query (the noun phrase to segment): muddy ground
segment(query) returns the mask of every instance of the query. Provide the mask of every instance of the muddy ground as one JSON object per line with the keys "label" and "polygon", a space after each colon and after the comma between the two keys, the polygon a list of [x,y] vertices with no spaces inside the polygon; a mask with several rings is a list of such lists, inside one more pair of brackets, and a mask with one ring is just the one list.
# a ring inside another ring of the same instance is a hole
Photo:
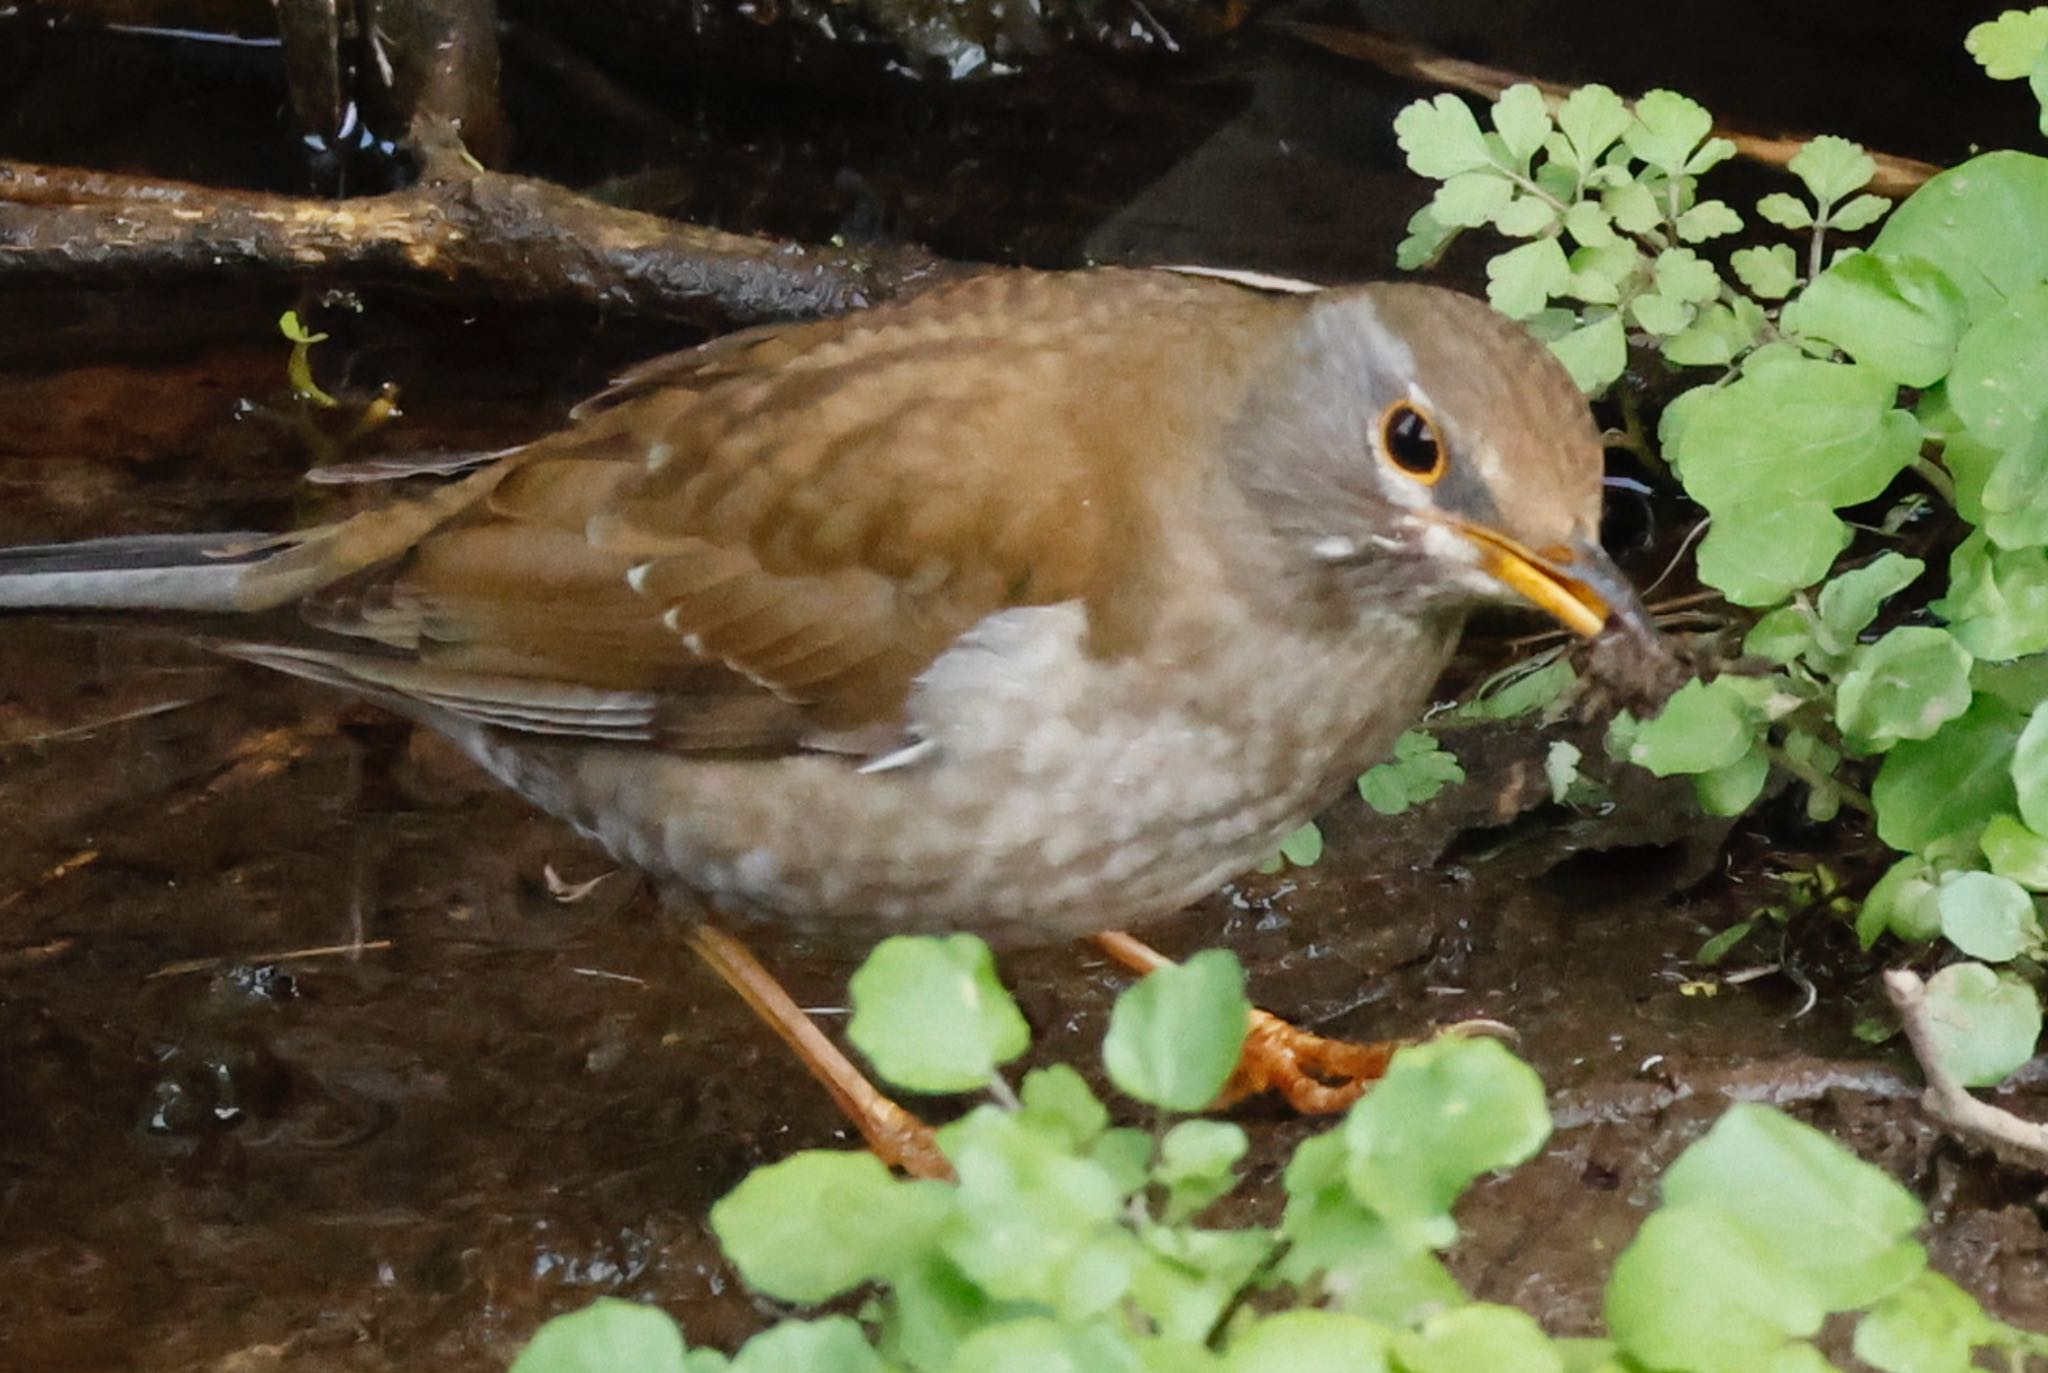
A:
{"label": "muddy ground", "polygon": [[[768,1318],[720,1262],[702,1224],[707,1206],[752,1167],[802,1147],[848,1142],[827,1100],[676,939],[679,919],[589,845],[485,783],[444,745],[375,710],[208,655],[164,629],[16,620],[0,624],[0,1367],[44,1370],[499,1369],[545,1316],[610,1292],[664,1304],[699,1342],[732,1346]],[[1734,1098],[1778,1101],[1892,1171],[1929,1202],[1934,1260],[2004,1317],[2048,1329],[2048,1249],[2038,1183],[1944,1140],[1920,1115],[1911,1060],[1853,1033],[1878,1000],[1846,932],[1817,916],[1706,971],[1690,961],[1705,938],[1779,895],[1771,874],[1822,860],[1865,874],[1870,860],[1854,838],[1805,829],[1782,804],[1728,832],[1646,777],[1622,778],[1608,812],[1547,806],[1540,765],[1549,736],[1594,746],[1598,727],[1465,731],[1450,739],[1470,778],[1415,814],[1389,821],[1348,800],[1325,818],[1330,851],[1315,869],[1244,880],[1154,934],[1170,952],[1221,942],[1243,957],[1264,1005],[1336,1035],[1379,1038],[1480,1015],[1509,1022],[1553,1091],[1560,1129],[1542,1158],[1472,1197],[1454,1266],[1482,1297],[1519,1303],[1562,1333],[1597,1329],[1599,1283],[1650,1202],[1658,1172]],[[90,293],[0,287],[0,543],[128,531],[277,526],[330,500],[298,483],[309,449],[290,421],[276,313],[311,296],[247,283],[167,291],[142,282]],[[1071,260],[1085,242],[1195,251],[1236,237],[1326,260],[1332,225],[1372,221],[1344,251],[1376,264],[1416,191],[1390,169],[1383,119],[1410,91],[1297,53],[1230,87],[1167,88],[1205,116],[1162,144],[1128,127],[1075,191],[1032,169],[967,245],[979,163],[939,178],[931,149],[864,169],[898,218],[958,251]],[[399,381],[406,447],[475,448],[539,432],[625,360],[690,340],[590,315],[534,317],[389,294],[325,316],[338,337],[316,354],[324,380],[356,395]],[[1078,947],[1006,955],[1045,1059],[1089,1063],[1122,975]],[[1370,209],[1298,211],[1293,239],[1219,209],[1215,177],[1268,175],[1306,101],[1366,127],[1312,144],[1317,183]],[[261,121],[272,106],[216,108],[232,81],[162,88],[169,121],[128,161],[110,132],[71,140],[80,157],[186,175],[175,116]],[[1931,103],[1940,65],[1915,85],[1892,66],[1833,128],[1923,141],[1899,151],[1954,156],[1947,133],[1897,121],[1900,83]],[[831,1021],[852,957],[763,941],[759,952]],[[47,156],[64,143],[55,94],[24,90],[9,109],[0,153]],[[1310,1124],[1252,1103],[1253,1181],[1268,1182]],[[45,60],[102,62],[104,37],[38,35]],[[1640,520],[1617,536],[1650,573],[1671,532]],[[987,113],[921,125],[903,139],[987,135]],[[140,100],[134,66],[190,59],[121,47],[122,101]],[[768,196],[730,214],[796,230]],[[1698,78],[1739,98],[1742,73],[1706,62]],[[1504,654],[1498,625],[1465,665],[1466,678]],[[1666,66],[1678,16],[1641,40]],[[2048,1099],[2032,1084],[2005,1103],[2040,1116]],[[1541,31],[1542,6],[1520,5],[1516,22]],[[1545,74],[1627,80],[1597,66]]]}

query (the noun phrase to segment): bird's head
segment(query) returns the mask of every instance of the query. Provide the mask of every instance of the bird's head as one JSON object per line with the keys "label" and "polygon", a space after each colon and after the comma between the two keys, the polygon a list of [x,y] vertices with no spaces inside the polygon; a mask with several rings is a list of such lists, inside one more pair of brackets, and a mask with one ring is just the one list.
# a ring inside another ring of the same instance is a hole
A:
{"label": "bird's head", "polygon": [[1610,627],[1647,638],[1651,634],[1640,600],[1597,542],[1603,487],[1603,449],[1584,398],[1556,358],[1524,329],[1468,295],[1416,284],[1383,284],[1318,293],[1306,306],[1263,384],[1253,386],[1230,448],[1239,482],[1280,540],[1290,568],[1335,594],[1356,596],[1362,604],[1419,613],[1503,602],[1531,603],[1588,638]]}

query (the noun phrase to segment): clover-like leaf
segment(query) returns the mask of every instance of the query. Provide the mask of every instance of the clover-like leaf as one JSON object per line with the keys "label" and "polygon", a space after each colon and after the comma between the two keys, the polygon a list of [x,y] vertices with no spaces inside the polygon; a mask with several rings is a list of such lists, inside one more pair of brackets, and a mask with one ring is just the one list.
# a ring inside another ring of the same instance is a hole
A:
{"label": "clover-like leaf", "polygon": [[1563,293],[1571,283],[1571,269],[1562,249],[1554,238],[1543,238],[1493,257],[1487,264],[1488,298],[1496,309],[1514,319],[1525,319],[1535,314],[1554,296]]}
{"label": "clover-like leaf", "polygon": [[938,1184],[897,1180],[871,1153],[810,1150],[753,1171],[710,1209],[710,1223],[728,1258],[752,1287],[778,1299],[809,1304],[829,1300],[866,1282],[891,1275],[913,1259],[930,1240],[949,1209],[946,1190]]}
{"label": "clover-like leaf", "polygon": [[1396,265],[1403,270],[1415,270],[1433,263],[1461,231],[1458,227],[1446,224],[1435,217],[1429,205],[1425,205],[1410,218],[1405,236],[1396,247]]}
{"label": "clover-like leaf", "polygon": [[1223,1373],[1385,1373],[1389,1331],[1380,1323],[1342,1312],[1303,1308],[1268,1315],[1234,1332],[1223,1361]]}
{"label": "clover-like leaf", "polygon": [[1103,1048],[1104,1063],[1111,1080],[1125,1093],[1141,1101],[1172,1110],[1195,1111],[1216,1099],[1236,1066],[1249,1025],[1250,1007],[1244,991],[1244,971],[1233,954],[1210,948],[1179,964],[1158,968],[1122,994],[1113,1009]]}
{"label": "clover-like leaf", "polygon": [[1361,798],[1381,814],[1396,815],[1433,798],[1447,787],[1465,779],[1465,772],[1454,755],[1444,750],[1434,736],[1419,730],[1408,730],[1396,739],[1393,759],[1369,770],[1357,780]]}
{"label": "clover-like leaf", "polygon": [[1250,1147],[1243,1128],[1231,1122],[1196,1119],[1179,1122],[1162,1139],[1153,1178],[1167,1190],[1166,1220],[1175,1224],[1190,1218],[1233,1189],[1237,1183],[1236,1167]]}
{"label": "clover-like leaf", "polygon": [[1774,192],[1761,197],[1757,203],[1757,211],[1761,217],[1784,228],[1798,230],[1810,227],[1813,222],[1812,210],[1808,205],[1789,193]]}
{"label": "clover-like leaf", "polygon": [[1830,227],[1845,232],[1854,232],[1867,228],[1885,216],[1892,209],[1893,202],[1882,195],[1866,193],[1854,196],[1835,209],[1830,215]]}
{"label": "clover-like leaf", "polygon": [[1875,175],[1876,163],[1860,145],[1834,135],[1822,135],[1809,141],[1788,163],[1788,169],[1799,178],[1819,205],[1828,207],[1862,189]]}
{"label": "clover-like leaf", "polygon": [[1649,92],[1636,102],[1633,122],[1622,132],[1623,141],[1636,156],[1651,167],[1672,177],[1685,173],[1687,161],[1712,129],[1712,116],[1696,102],[1673,91],[1659,89]]}
{"label": "clover-like leaf", "polygon": [[2041,547],[1996,548],[1982,531],[1967,538],[1951,556],[1949,592],[1931,608],[1948,620],[1956,638],[1978,658],[1995,661],[2019,658],[2048,648],[2048,550]]}
{"label": "clover-like leaf", "polygon": [[1496,1370],[1513,1370],[1517,1373],[1564,1373],[1565,1363],[1556,1345],[1531,1316],[1513,1307],[1475,1302],[1433,1315],[1418,1328],[1401,1332],[1394,1341],[1398,1364],[1405,1373],[1492,1373]]}
{"label": "clover-like leaf", "polygon": [[1457,96],[1446,93],[1429,100],[1417,100],[1401,110],[1394,121],[1395,135],[1411,170],[1423,177],[1440,180],[1494,164],[1484,136],[1469,105]]}
{"label": "clover-like leaf", "polygon": [[1769,300],[1781,299],[1790,293],[1798,281],[1798,265],[1796,255],[1790,245],[1779,244],[1739,249],[1730,254],[1730,265],[1739,280],[1758,298]]}
{"label": "clover-like leaf", "polygon": [[1686,243],[1697,243],[1739,231],[1742,227],[1741,217],[1724,202],[1717,200],[1701,201],[1678,216],[1674,227],[1680,239]]}
{"label": "clover-like leaf", "polygon": [[1852,1345],[1857,1358],[1886,1373],[1968,1373],[1974,1366],[1975,1348],[1994,1341],[1998,1328],[1972,1297],[1948,1279],[1930,1270],[1874,1306],[1858,1323]]}
{"label": "clover-like leaf", "polygon": [[1996,448],[2010,450],[2031,439],[2034,426],[2048,410],[2048,282],[2016,295],[2002,308],[1983,314],[1955,346],[1953,368],[1947,383],[1947,399],[1975,437]]}
{"label": "clover-like leaf", "polygon": [[1591,84],[1575,88],[1560,105],[1556,117],[1557,127],[1569,142],[1575,163],[1582,176],[1589,172],[1630,126],[1631,116],[1625,103],[1614,91],[1603,85]]}
{"label": "clover-like leaf", "polygon": [[1893,211],[1871,245],[1871,250],[1896,256],[1917,256],[1934,264],[1964,292],[1972,318],[1982,319],[2004,308],[2009,301],[2048,279],[2048,237],[2035,228],[2048,220],[2048,159],[2020,152],[2001,151],[1984,154],[1936,175]]}
{"label": "clover-like leaf", "polygon": [[1924,943],[1933,939],[1942,930],[1939,906],[1940,874],[1924,857],[1916,854],[1902,858],[1876,882],[1865,898],[1854,928],[1864,949],[1872,947],[1883,934],[1890,933],[1914,943]]}
{"label": "clover-like leaf", "polygon": [[2015,743],[2010,768],[2017,796],[2019,814],[2029,826],[2039,832],[2048,832],[2048,704],[2042,704],[2033,711]]}
{"label": "clover-like leaf", "polygon": [[730,1373],[846,1373],[890,1373],[869,1344],[860,1325],[850,1317],[841,1315],[812,1320],[784,1320],[752,1337],[733,1358]]}
{"label": "clover-like leaf", "polygon": [[1021,1055],[1029,1044],[1029,1027],[996,973],[992,953],[984,942],[969,934],[941,937],[895,936],[879,944],[850,981],[853,1013],[846,1032],[885,1080],[913,1091],[941,1093],[969,1091],[986,1085],[995,1068]]}
{"label": "clover-like leaf", "polygon": [[2012,80],[2026,78],[2048,53],[2048,6],[2029,10],[2008,10],[1993,19],[1975,25],[1966,34],[1965,47],[1993,80]]}
{"label": "clover-like leaf", "polygon": [[1925,991],[1936,1060],[1967,1087],[1997,1086],[2032,1057],[2042,1029],[2041,1005],[2033,988],[2017,976],[1999,973],[1979,963],[1955,963],[1936,972],[1927,982]]}
{"label": "clover-like leaf", "polygon": [[1991,817],[1978,840],[1992,872],[2035,892],[2048,891],[2048,839],[2011,815],[2002,814]]}
{"label": "clover-like leaf", "polygon": [[1518,83],[1507,88],[1492,107],[1492,121],[1511,157],[1519,168],[1526,170],[1531,157],[1542,148],[1553,127],[1548,105],[1540,90],[1531,83]]}
{"label": "clover-like leaf", "polygon": [[1596,317],[1580,327],[1549,342],[1548,346],[1563,364],[1576,385],[1587,395],[1598,395],[1622,375],[1627,365],[1626,333],[1619,315],[1609,312]]}

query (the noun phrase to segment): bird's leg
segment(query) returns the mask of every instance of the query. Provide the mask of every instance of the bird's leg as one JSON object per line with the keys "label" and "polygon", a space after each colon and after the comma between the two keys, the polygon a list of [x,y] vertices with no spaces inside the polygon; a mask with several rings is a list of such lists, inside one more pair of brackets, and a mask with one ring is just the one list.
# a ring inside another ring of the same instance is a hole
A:
{"label": "bird's leg", "polygon": [[[1358,1043],[1327,1038],[1294,1025],[1266,1011],[1254,1007],[1239,1064],[1215,1105],[1219,1108],[1267,1091],[1278,1091],[1296,1110],[1305,1114],[1332,1114],[1346,1109],[1383,1076],[1394,1052],[1411,1041],[1395,1040]],[[1122,931],[1097,935],[1094,942],[1115,961],[1140,973],[1148,973],[1173,961],[1143,942]]]}
{"label": "bird's leg", "polygon": [[951,1178],[953,1173],[927,1124],[886,1095],[824,1034],[785,989],[738,938],[701,922],[690,929],[686,940],[692,951],[715,971],[788,1046],[862,1134],[872,1151],[887,1163],[920,1178]]}

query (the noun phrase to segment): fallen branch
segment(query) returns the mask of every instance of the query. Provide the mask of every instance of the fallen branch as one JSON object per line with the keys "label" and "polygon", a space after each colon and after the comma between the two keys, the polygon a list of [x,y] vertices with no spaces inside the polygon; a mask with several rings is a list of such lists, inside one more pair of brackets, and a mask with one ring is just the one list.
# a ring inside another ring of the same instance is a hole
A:
{"label": "fallen branch", "polygon": [[[1365,62],[1404,79],[1461,91],[1492,101],[1513,84],[1534,85],[1554,105],[1571,93],[1569,87],[1504,69],[1442,55],[1409,39],[1361,29],[1281,20],[1276,26],[1328,51]],[[1869,190],[1896,198],[1904,198],[1942,168],[1900,155],[1871,151],[1878,168]],[[1803,136],[1766,136],[1716,125],[1715,134],[1732,140],[1741,156],[1782,169],[1809,139]]]}
{"label": "fallen branch", "polygon": [[908,246],[812,247],[691,225],[598,202],[542,180],[465,168],[453,173],[444,170],[409,188],[380,196],[327,200],[218,189],[68,168],[0,162],[0,282],[43,278],[67,284],[131,283],[138,277],[264,275],[311,281],[429,285],[499,301],[594,304],[645,316],[737,325],[835,314],[910,292],[961,270]]}
{"label": "fallen branch", "polygon": [[1974,1098],[1942,1062],[1934,1041],[1934,1031],[1923,980],[1911,971],[1895,970],[1884,973],[1885,991],[1898,1014],[1928,1084],[1921,1098],[1922,1108],[1939,1123],[1961,1137],[1990,1150],[2003,1161],[2038,1172],[2048,1171],[2048,1124],[2030,1121]]}

